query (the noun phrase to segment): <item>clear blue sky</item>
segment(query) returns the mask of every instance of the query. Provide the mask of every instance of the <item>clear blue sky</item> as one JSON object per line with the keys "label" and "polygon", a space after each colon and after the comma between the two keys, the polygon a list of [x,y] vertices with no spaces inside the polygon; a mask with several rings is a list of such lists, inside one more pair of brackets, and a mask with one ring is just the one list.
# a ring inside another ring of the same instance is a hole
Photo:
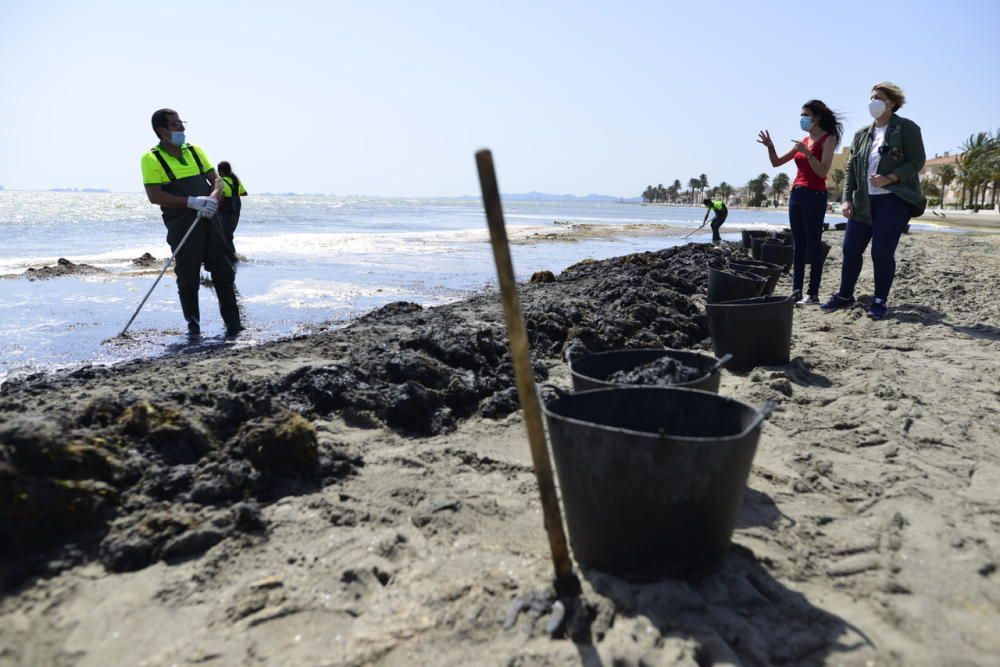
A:
{"label": "clear blue sky", "polygon": [[173,106],[189,124],[188,139],[204,148],[213,161],[228,159],[252,190],[407,196],[449,196],[478,193],[473,154],[480,146],[493,148],[502,190],[637,196],[646,185],[707,174],[712,185],[724,180],[739,186],[762,171],[774,173],[754,135],[767,127],[781,146],[798,136],[800,104],[813,96],[846,113],[849,132],[866,122],[869,86],[880,79],[898,82],[911,100],[902,113],[921,125],[929,154],[955,149],[971,132],[1000,127],[1000,2],[993,0],[886,2],[604,2],[504,1],[210,2],[89,2],[5,0],[0,6],[0,183],[8,188],[87,186],[140,191],[139,158],[155,141],[148,119],[155,108]]}

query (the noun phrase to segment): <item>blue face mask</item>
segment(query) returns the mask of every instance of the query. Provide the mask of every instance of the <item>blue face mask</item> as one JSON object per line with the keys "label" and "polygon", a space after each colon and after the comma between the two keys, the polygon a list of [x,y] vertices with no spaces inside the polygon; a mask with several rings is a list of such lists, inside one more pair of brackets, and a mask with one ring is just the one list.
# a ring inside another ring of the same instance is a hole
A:
{"label": "blue face mask", "polygon": [[185,133],[182,131],[171,131],[170,142],[179,147],[183,145],[185,141]]}
{"label": "blue face mask", "polygon": [[813,121],[812,117],[806,116],[800,116],[800,128],[804,131],[809,131],[813,125]]}

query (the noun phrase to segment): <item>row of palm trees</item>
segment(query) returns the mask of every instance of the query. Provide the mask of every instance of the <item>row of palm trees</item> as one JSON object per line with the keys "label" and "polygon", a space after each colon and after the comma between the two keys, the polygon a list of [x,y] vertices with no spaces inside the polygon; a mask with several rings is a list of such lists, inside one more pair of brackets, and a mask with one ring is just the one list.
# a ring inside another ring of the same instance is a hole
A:
{"label": "row of palm trees", "polygon": [[[642,194],[643,202],[654,203],[672,203],[699,206],[707,193],[709,198],[729,201],[735,191],[734,187],[724,181],[714,187],[710,187],[706,174],[702,174],[698,177],[689,179],[687,189],[684,190],[680,180],[676,180],[669,186],[665,187],[661,184],[655,186],[649,185]],[[748,206],[762,206],[766,203],[777,206],[790,186],[790,180],[787,174],[779,173],[773,179],[767,174],[762,173],[747,183],[748,199]]]}
{"label": "row of palm trees", "polygon": [[718,185],[710,188],[708,178],[704,173],[698,177],[689,179],[687,189],[684,190],[680,180],[675,180],[670,186],[664,187],[661,183],[656,186],[649,185],[642,194],[643,202],[654,203],[664,203],[687,204],[694,206],[698,206],[705,196],[706,192],[710,198],[721,198],[726,201],[734,192],[734,187],[723,181]]}
{"label": "row of palm trees", "polygon": [[[790,180],[787,174],[779,173],[772,179],[764,172],[747,182],[748,206],[762,206],[766,203],[775,206],[779,205],[784,194],[790,188]],[[767,196],[770,191],[770,197]],[[770,188],[768,185],[770,180]]]}
{"label": "row of palm trees", "polygon": [[920,186],[932,205],[945,206],[950,184],[957,182],[962,188],[961,195],[957,204],[959,208],[971,208],[977,210],[984,208],[996,208],[1000,196],[1000,133],[1000,128],[994,132],[979,132],[972,135],[961,145],[962,152],[957,158],[954,164],[946,164],[936,170],[930,177],[923,179]]}

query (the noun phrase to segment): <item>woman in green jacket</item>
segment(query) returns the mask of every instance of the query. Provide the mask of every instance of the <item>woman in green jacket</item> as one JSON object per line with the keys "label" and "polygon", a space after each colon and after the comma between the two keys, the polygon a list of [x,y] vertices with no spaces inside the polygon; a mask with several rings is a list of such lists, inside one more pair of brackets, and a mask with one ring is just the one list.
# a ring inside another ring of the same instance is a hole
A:
{"label": "woman in green jacket", "polygon": [[895,273],[895,251],[902,233],[911,218],[922,214],[926,207],[926,199],[921,193],[918,176],[925,162],[925,152],[920,128],[912,121],[895,114],[906,103],[903,91],[893,83],[883,82],[873,86],[868,108],[875,123],[858,131],[854,137],[851,156],[847,162],[842,211],[848,222],[843,244],[843,258],[840,288],[821,308],[831,311],[854,304],[854,289],[863,266],[863,255],[870,241],[875,284],[874,299],[868,315],[879,320],[888,313],[887,301]]}

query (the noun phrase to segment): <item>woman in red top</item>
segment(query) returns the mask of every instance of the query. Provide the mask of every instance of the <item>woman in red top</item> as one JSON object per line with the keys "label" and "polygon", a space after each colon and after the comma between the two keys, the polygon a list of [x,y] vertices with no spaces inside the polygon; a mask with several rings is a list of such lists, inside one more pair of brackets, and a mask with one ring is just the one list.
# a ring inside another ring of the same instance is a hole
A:
{"label": "woman in red top", "polygon": [[[767,147],[771,164],[775,168],[795,159],[797,172],[789,199],[789,217],[793,240],[793,295],[798,303],[819,304],[818,296],[824,261],[821,238],[827,203],[826,179],[837,146],[840,142],[843,130],[840,117],[819,100],[810,100],[801,109],[800,128],[809,132],[802,141],[793,140],[796,145],[782,156],[778,156],[768,131],[760,131],[758,141]],[[811,265],[807,298],[802,298],[805,265],[808,261]]]}

